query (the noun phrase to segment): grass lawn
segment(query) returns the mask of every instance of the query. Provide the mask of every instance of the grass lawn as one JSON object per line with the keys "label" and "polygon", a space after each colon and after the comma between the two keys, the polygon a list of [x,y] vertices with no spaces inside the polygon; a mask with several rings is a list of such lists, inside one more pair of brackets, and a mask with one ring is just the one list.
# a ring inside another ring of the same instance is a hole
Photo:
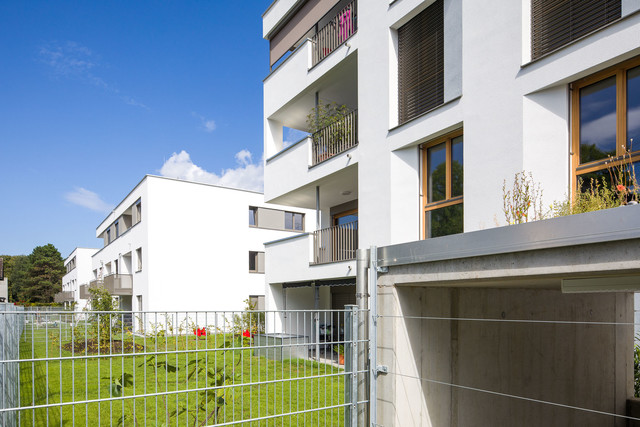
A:
{"label": "grass lawn", "polygon": [[[26,337],[21,342],[20,359],[36,359],[56,357],[74,357],[70,360],[26,361],[20,364],[20,393],[22,406],[67,403],[73,404],[19,411],[20,426],[60,425],[65,426],[133,425],[144,426],[181,425],[196,426],[237,421],[344,404],[344,370],[334,366],[301,359],[276,361],[254,355],[248,339],[228,334],[148,338],[126,335],[113,337],[114,346],[101,346],[100,355],[93,355],[84,347],[84,337],[78,345],[72,347],[70,330],[52,328],[48,330],[27,328]],[[344,424],[344,408],[330,409],[255,421],[244,425],[269,426],[312,425],[340,426]],[[112,401],[81,403],[74,402],[108,398]],[[184,391],[199,388],[210,388],[202,391]],[[162,395],[143,396],[154,393],[167,393]],[[138,353],[159,353],[155,355],[132,353]],[[141,397],[122,399],[133,395]]]}

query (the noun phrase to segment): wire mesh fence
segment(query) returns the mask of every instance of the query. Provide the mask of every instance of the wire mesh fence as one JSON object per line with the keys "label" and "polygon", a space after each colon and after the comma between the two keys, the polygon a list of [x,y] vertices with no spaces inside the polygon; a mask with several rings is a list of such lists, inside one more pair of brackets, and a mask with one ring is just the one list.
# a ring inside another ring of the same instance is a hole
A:
{"label": "wire mesh fence", "polygon": [[359,313],[355,308],[346,310],[320,311],[159,312],[3,312],[7,332],[12,338],[14,352],[3,352],[0,373],[15,369],[16,399],[7,399],[4,392],[0,418],[6,426],[79,425],[192,426],[217,425],[315,425],[338,426],[348,424],[355,400],[351,391],[357,373],[354,349],[358,343],[354,326]]}
{"label": "wire mesh fence", "polygon": [[[0,303],[0,361],[3,362],[0,368],[0,409],[11,408],[19,405],[19,367],[18,363],[4,363],[5,361],[14,360],[19,357],[19,341],[24,328],[23,317],[15,315],[7,315],[4,313],[19,313],[23,312],[23,307],[15,306],[12,304]],[[1,425],[7,427],[14,427],[16,423],[14,418],[3,415],[0,417]]]}

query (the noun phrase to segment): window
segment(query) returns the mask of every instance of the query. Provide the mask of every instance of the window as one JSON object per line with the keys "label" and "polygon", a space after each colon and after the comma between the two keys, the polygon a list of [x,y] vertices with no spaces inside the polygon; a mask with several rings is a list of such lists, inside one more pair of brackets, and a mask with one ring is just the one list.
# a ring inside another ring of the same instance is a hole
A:
{"label": "window", "polygon": [[250,251],[249,254],[249,272],[256,273],[264,273],[264,252]]}
{"label": "window", "polygon": [[357,209],[353,209],[333,215],[333,225],[336,226],[352,223],[358,221],[358,214]]}
{"label": "window", "polygon": [[119,228],[119,221],[116,221],[114,225],[115,227],[115,235],[117,239],[120,235]]}
{"label": "window", "polygon": [[107,235],[106,233],[107,238],[106,241],[107,239],[107,244],[110,244],[111,242],[111,231],[112,230],[108,229],[106,231]]}
{"label": "window", "polygon": [[251,304],[252,310],[265,310],[265,296],[263,295],[250,295],[249,298],[249,303]]}
{"label": "window", "polygon": [[[622,155],[628,152],[634,162],[640,161],[640,58],[636,58],[574,83],[572,93],[572,139],[573,152],[572,161],[576,180],[575,189],[580,181],[584,189],[589,186],[592,179],[604,180],[605,185],[610,185],[609,167],[620,165],[622,161]],[[640,164],[635,163],[636,169]]]}
{"label": "window", "polygon": [[292,212],[285,212],[285,229],[287,230],[304,231],[304,214]]}
{"label": "window", "polygon": [[531,25],[532,59],[536,59],[581,37],[621,17],[621,0],[531,0]]}
{"label": "window", "polygon": [[251,207],[250,205],[249,210],[249,225],[252,226],[257,226],[257,213],[258,209],[255,207]]}
{"label": "window", "polygon": [[438,0],[398,29],[398,64],[399,124],[404,123],[437,106],[444,102],[444,15],[443,0]]}
{"label": "window", "polygon": [[137,270],[135,271],[141,271],[142,269],[142,248],[139,248],[137,249],[136,250],[137,266]]}
{"label": "window", "polygon": [[423,192],[424,238],[436,237],[463,232],[463,136],[460,130],[442,139],[425,144],[422,148],[423,164]]}

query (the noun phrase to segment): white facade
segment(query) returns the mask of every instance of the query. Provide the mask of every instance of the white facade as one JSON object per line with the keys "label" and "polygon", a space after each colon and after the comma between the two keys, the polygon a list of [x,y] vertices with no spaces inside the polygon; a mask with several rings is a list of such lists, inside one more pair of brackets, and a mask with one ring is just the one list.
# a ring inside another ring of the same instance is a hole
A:
{"label": "white facade", "polygon": [[64,264],[66,272],[62,279],[62,294],[58,298],[67,305],[72,301],[76,303],[76,309],[81,309],[85,307],[88,299],[80,298],[79,289],[81,285],[87,285],[92,280],[91,269],[91,256],[99,249],[91,248],[75,248],[69,256],[65,259]]}
{"label": "white facade", "polygon": [[[357,204],[357,245],[363,249],[424,239],[426,196],[423,176],[426,167],[421,147],[456,131],[463,137],[464,181],[462,188],[463,232],[467,232],[505,225],[502,191],[503,182],[512,183],[515,172],[530,171],[543,188],[545,205],[562,199],[575,190],[576,160],[578,154],[573,145],[576,110],[571,88],[573,83],[631,59],[631,66],[640,53],[640,1],[622,0],[620,16],[587,34],[533,59],[532,54],[531,0],[486,2],[443,1],[443,95],[441,103],[404,122],[400,118],[398,30],[436,2],[428,0],[357,2],[357,31],[316,64],[314,58],[314,34],[332,14],[342,19],[349,1],[325,0],[314,4],[325,4],[328,13],[318,20],[264,81],[265,201],[314,209],[319,198],[320,229],[331,225],[337,207],[348,201]],[[357,145],[314,166],[312,162],[313,142],[311,137],[286,148],[283,144],[284,127],[307,131],[305,119],[317,101],[334,102],[357,111]],[[271,307],[282,307],[281,284],[305,280],[345,278],[356,275],[353,261],[343,261],[334,266],[310,266],[304,238],[267,245],[266,258],[273,269],[267,272],[267,288],[272,290]],[[263,15],[263,33],[274,49],[285,31],[295,32],[295,22],[304,23],[307,10],[294,1],[276,0]],[[638,118],[630,113],[628,122]]]}
{"label": "white facade", "polygon": [[[245,300],[252,296],[264,295],[264,242],[303,233],[305,228],[286,230],[285,211],[277,206],[267,206],[261,193],[222,187],[200,183],[147,175],[96,229],[96,236],[104,240],[104,246],[92,256],[92,280],[102,281],[107,289],[109,283],[113,283],[112,294],[119,295],[121,308],[125,310],[144,311],[218,311],[244,310]],[[304,221],[314,221],[313,213],[296,208],[295,213],[305,215]],[[252,207],[258,214],[256,225],[250,225],[249,213]],[[253,257],[254,264],[250,264],[250,252]]]}

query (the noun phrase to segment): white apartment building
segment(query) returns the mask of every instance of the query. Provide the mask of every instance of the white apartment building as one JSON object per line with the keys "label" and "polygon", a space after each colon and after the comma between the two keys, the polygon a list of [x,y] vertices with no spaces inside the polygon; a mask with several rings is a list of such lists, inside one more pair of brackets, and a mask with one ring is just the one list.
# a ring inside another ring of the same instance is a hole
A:
{"label": "white apartment building", "polygon": [[[120,309],[138,311],[242,311],[245,307],[245,300],[249,299],[260,307],[264,308],[264,242],[276,239],[304,233],[307,221],[313,221],[313,212],[267,205],[261,193],[150,175],[146,175],[97,227],[96,236],[103,240],[103,247],[92,255],[90,287],[101,284],[120,300]],[[82,299],[88,297],[88,287],[81,287],[79,295]]]}
{"label": "white apartment building", "polygon": [[[275,0],[263,15],[263,36],[269,41],[271,71],[264,81],[265,202],[317,210],[317,221],[311,233],[266,244],[267,308],[340,308],[346,302],[355,303],[356,249],[412,243],[405,255],[448,254],[447,265],[425,264],[389,285],[388,301],[378,307],[417,314],[452,306],[453,298],[482,301],[484,312],[473,312],[478,316],[494,315],[499,301],[522,306],[535,298],[525,292],[542,292],[548,311],[579,313],[587,307],[609,313],[601,305],[612,296],[577,300],[560,293],[562,277],[569,275],[610,275],[618,271],[639,273],[638,265],[588,261],[569,272],[570,260],[554,254],[554,277],[528,276],[518,279],[506,266],[492,279],[485,278],[492,265],[480,261],[477,274],[461,274],[472,267],[455,264],[456,256],[465,257],[466,241],[506,224],[503,212],[503,182],[512,183],[515,174],[525,169],[544,189],[545,205],[574,193],[580,179],[607,176],[610,164],[620,164],[621,155],[628,149],[637,167],[640,154],[640,4],[637,0],[559,1],[532,0],[483,2],[456,0]],[[514,408],[487,398],[458,410],[461,394],[391,376],[383,378],[385,425],[450,425],[454,417],[463,425],[487,425],[510,425],[492,421],[488,408],[513,414]],[[415,350],[418,333],[410,334],[405,327],[385,329],[390,366],[407,366],[414,378],[430,365],[415,354],[429,355],[433,347]],[[624,411],[624,400],[629,392],[630,341],[619,340],[626,358],[615,361],[599,354],[615,367],[617,398],[600,397],[610,411]],[[546,425],[543,419],[555,420],[560,425],[609,425],[589,419],[580,424],[572,415],[536,412],[531,425]],[[309,128],[309,116],[323,114],[321,105],[343,106],[340,114],[329,117],[322,129]],[[289,129],[317,132],[288,147],[282,142]],[[632,322],[629,294],[612,303],[621,317]],[[554,377],[532,387],[540,391],[561,390]],[[542,336],[542,342],[577,342],[575,335]],[[558,229],[537,225],[535,238],[550,238]],[[533,389],[510,383],[510,392],[526,395]],[[440,373],[457,371],[451,358]],[[505,384],[505,377],[496,377],[493,389]],[[524,345],[523,336],[511,337],[511,342]],[[586,407],[601,404],[585,396]],[[493,293],[492,287],[507,288]]]}
{"label": "white apartment building", "polygon": [[58,293],[54,296],[54,301],[60,303],[64,303],[65,307],[70,307],[73,302],[77,308],[85,307],[87,303],[87,299],[85,295],[81,298],[79,290],[81,285],[87,285],[92,280],[91,267],[91,258],[98,249],[94,248],[83,248],[79,247],[74,249],[64,262],[66,273],[62,279],[62,291]]}

